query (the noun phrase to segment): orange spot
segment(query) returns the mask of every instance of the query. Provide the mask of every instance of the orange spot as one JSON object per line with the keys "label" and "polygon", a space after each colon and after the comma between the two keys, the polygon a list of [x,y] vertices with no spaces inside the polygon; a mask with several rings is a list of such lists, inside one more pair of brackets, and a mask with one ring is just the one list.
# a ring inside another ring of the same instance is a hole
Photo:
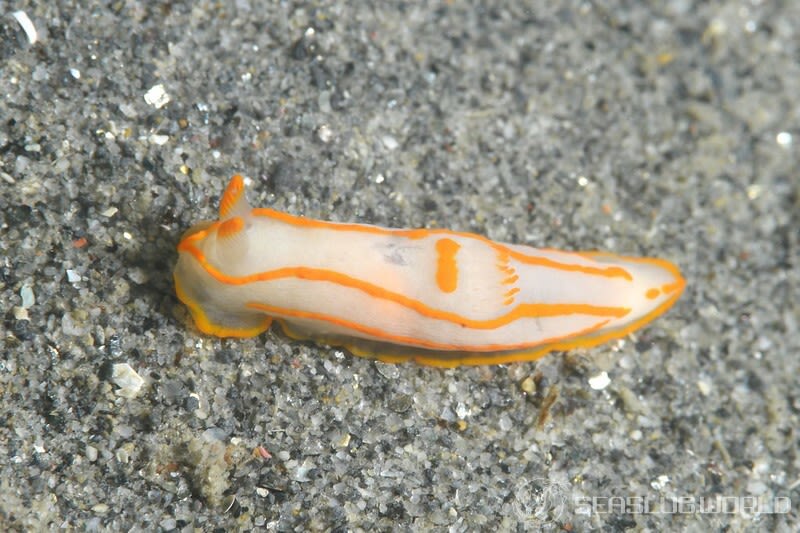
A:
{"label": "orange spot", "polygon": [[232,236],[240,232],[244,227],[244,222],[241,217],[234,217],[222,223],[219,227],[217,233],[220,238],[227,238]]}
{"label": "orange spot", "polygon": [[438,256],[438,260],[436,278],[438,286],[442,292],[450,293],[456,290],[458,281],[458,268],[455,256],[461,246],[452,239],[443,238],[436,241],[436,249]]}
{"label": "orange spot", "polygon": [[519,278],[519,276],[515,274],[515,275],[505,278],[502,283],[507,285],[514,284]]}
{"label": "orange spot", "polygon": [[660,292],[659,289],[655,288],[650,288],[646,293],[646,298],[651,299],[655,299],[659,296]]}
{"label": "orange spot", "polygon": [[74,248],[78,249],[82,248],[88,244],[88,240],[85,237],[81,237],[73,241],[72,244]]}
{"label": "orange spot", "polygon": [[232,177],[220,201],[220,219],[224,219],[228,217],[236,204],[244,192],[244,184],[242,176],[237,174]]}

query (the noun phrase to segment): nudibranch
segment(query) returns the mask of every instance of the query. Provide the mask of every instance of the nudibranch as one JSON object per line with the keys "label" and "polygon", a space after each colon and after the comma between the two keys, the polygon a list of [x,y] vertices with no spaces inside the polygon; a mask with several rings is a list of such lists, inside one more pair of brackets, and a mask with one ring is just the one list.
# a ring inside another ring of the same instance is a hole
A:
{"label": "nudibranch", "polygon": [[591,346],[621,337],[646,324],[670,308],[680,296],[686,284],[677,267],[664,259],[630,257],[598,252],[569,252],[500,243],[475,234],[437,229],[389,229],[363,224],[326,222],[248,206],[242,176],[233,176],[220,201],[219,221],[200,223],[185,233],[178,246],[179,258],[173,276],[178,297],[189,309],[197,327],[205,333],[222,337],[253,337],[267,330],[275,318],[288,336],[344,347],[354,354],[390,362],[411,361],[441,367],[478,364],[497,364],[537,359],[549,351]]}

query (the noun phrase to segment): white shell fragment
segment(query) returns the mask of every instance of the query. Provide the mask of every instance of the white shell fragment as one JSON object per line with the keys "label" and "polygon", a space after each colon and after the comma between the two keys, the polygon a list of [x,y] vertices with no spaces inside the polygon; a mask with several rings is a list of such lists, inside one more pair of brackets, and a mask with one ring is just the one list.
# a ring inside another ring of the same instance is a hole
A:
{"label": "white shell fragment", "polygon": [[127,362],[113,365],[112,378],[112,382],[120,388],[115,392],[118,396],[126,398],[133,398],[137,396],[144,384],[144,380]]}
{"label": "white shell fragment", "polygon": [[27,36],[28,40],[31,45],[37,42],[38,38],[38,33],[33,23],[28,16],[24,11],[16,11],[11,14],[17,21],[20,25]]}
{"label": "white shell fragment", "polygon": [[146,103],[158,109],[159,109],[166,105],[170,100],[170,98],[162,84],[157,84],[149,89],[144,96]]}
{"label": "white shell fragment", "polygon": [[589,378],[588,382],[590,387],[595,390],[602,390],[606,388],[610,383],[610,379],[607,372],[603,371],[596,375]]}

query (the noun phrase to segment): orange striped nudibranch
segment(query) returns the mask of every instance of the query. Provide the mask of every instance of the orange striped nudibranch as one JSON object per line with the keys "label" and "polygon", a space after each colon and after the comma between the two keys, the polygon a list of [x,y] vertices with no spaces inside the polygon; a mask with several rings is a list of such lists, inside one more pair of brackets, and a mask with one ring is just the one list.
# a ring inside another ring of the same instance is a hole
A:
{"label": "orange striped nudibranch", "polygon": [[221,199],[219,220],[200,224],[186,232],[178,246],[179,258],[174,274],[177,296],[187,305],[200,331],[223,337],[251,337],[266,331],[275,318],[289,337],[315,340],[344,347],[355,354],[392,362],[411,360],[427,365],[450,367],[466,364],[496,364],[535,359],[550,351],[592,346],[623,336],[644,325],[669,309],[682,293],[685,282],[676,266],[662,259],[628,257],[596,252],[567,252],[494,242],[478,235],[437,229],[386,229],[370,225],[334,223],[298,217],[268,209],[251,208],[245,198],[243,178],[234,175]]}

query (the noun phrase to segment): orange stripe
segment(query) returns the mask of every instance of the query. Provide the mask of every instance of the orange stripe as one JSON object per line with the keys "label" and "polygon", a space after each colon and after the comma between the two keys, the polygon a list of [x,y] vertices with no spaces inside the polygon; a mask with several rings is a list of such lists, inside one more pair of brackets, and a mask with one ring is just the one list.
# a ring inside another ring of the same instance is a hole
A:
{"label": "orange stripe", "polygon": [[215,222],[203,223],[197,224],[198,228],[193,227],[184,234],[184,236],[179,243],[177,249],[179,251],[189,251],[189,249],[194,248],[193,242],[205,239],[208,234],[218,228],[221,223],[222,222],[216,221]]}
{"label": "orange stripe", "polygon": [[[328,222],[296,216],[266,208],[256,208],[251,210],[254,216],[261,216],[274,219],[294,226],[337,231],[353,231],[381,235],[388,235],[418,240],[429,236],[442,235],[477,240],[491,247],[499,254],[499,258],[503,261],[507,261],[509,257],[526,264],[530,264],[564,271],[577,272],[606,277],[621,277],[629,281],[633,280],[631,274],[621,267],[616,266],[604,267],[597,267],[564,263],[543,257],[529,256],[506,247],[487,238],[476,234],[440,229],[389,229],[371,225]],[[573,254],[581,258],[585,254]]]}
{"label": "orange stripe", "polygon": [[600,276],[612,278],[615,277],[620,277],[633,282],[633,277],[628,271],[621,267],[616,266],[606,267],[596,267],[581,265],[562,263],[546,258],[541,257],[529,256],[510,250],[513,258],[522,263],[545,267],[570,272],[579,272],[584,274]]}
{"label": "orange stripe", "polygon": [[412,239],[420,239],[428,236],[429,233],[434,230],[419,229],[409,230],[387,229],[376,226],[363,224],[343,223],[337,223],[296,216],[266,208],[254,208],[251,213],[255,216],[261,216],[274,219],[295,226],[317,229],[326,229],[340,231],[354,231],[358,232],[385,235],[391,233],[395,235]]}
{"label": "orange stripe", "polygon": [[[679,269],[672,263],[666,260],[657,258],[647,258],[624,256],[625,262],[655,265],[664,270],[670,273],[675,280],[673,283],[662,286],[662,292],[669,293],[675,290],[682,290],[685,286],[685,281],[681,274]],[[604,257],[612,257],[615,255],[606,252],[590,251],[575,252],[574,253],[585,258]]]}
{"label": "orange stripe", "polygon": [[456,290],[458,282],[458,268],[455,256],[460,248],[459,244],[451,239],[445,238],[438,240],[435,245],[438,256],[436,277],[437,285],[442,292],[451,293]]}
{"label": "orange stripe", "polygon": [[239,277],[225,275],[207,262],[202,252],[195,247],[188,245],[184,247],[179,246],[179,250],[189,252],[211,276],[223,283],[230,285],[244,285],[255,282],[260,282],[288,278],[328,282],[359,290],[379,299],[388,300],[411,309],[424,316],[449,322],[474,329],[495,329],[520,318],[550,317],[566,314],[581,314],[619,318],[628,314],[631,309],[620,307],[596,306],[585,304],[520,304],[508,313],[496,319],[478,320],[470,319],[457,314],[432,308],[419,301],[388,290],[376,285],[331,270],[302,267],[290,267]]}
{"label": "orange stripe", "polygon": [[504,294],[504,296],[509,297],[511,297],[520,292],[520,289],[517,287],[511,289]]}
{"label": "orange stripe", "polygon": [[582,336],[590,334],[606,325],[611,320],[601,320],[597,323],[576,333],[565,336],[549,338],[530,343],[478,345],[480,346],[441,343],[433,341],[428,341],[412,337],[392,334],[378,328],[368,326],[331,315],[321,313],[284,308],[253,302],[247,302],[246,307],[264,312],[272,316],[290,317],[301,319],[309,319],[329,323],[376,338],[383,342],[412,346],[429,350],[455,351],[493,352],[513,350],[520,350],[560,341],[574,335]]}

